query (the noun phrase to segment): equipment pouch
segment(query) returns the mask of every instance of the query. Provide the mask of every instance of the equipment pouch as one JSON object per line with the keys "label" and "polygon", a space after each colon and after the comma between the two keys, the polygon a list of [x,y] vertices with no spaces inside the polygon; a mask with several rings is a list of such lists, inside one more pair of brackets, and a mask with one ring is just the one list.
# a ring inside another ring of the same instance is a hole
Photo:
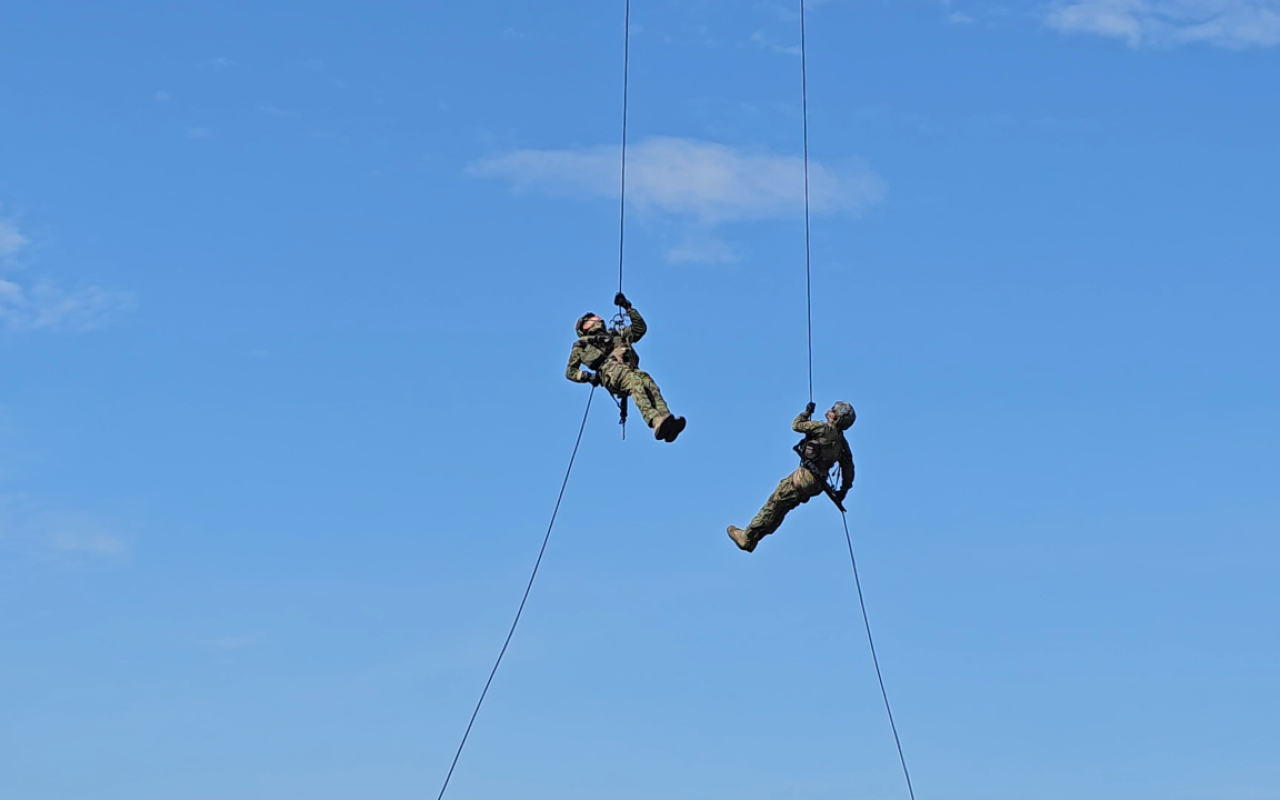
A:
{"label": "equipment pouch", "polygon": [[638,355],[633,349],[625,345],[619,345],[613,349],[610,357],[614,360],[629,367],[636,368],[639,362]]}

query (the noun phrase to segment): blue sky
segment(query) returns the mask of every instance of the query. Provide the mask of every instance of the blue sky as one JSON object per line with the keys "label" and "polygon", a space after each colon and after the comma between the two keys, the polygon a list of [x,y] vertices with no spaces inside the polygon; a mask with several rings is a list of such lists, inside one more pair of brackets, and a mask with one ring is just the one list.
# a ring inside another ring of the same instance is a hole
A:
{"label": "blue sky", "polygon": [[[615,288],[622,4],[424,3],[50,2],[7,5],[0,23],[0,796],[33,800],[413,799],[436,793],[535,557],[587,396],[561,376],[579,314],[606,310]],[[1037,3],[828,0],[808,7],[816,400],[856,405],[851,519],[882,662],[920,800],[1273,800],[1280,798],[1278,524],[1280,358],[1277,354],[1280,6],[1275,0],[1089,0]],[[538,585],[449,791],[458,800],[893,798],[906,796],[866,650],[836,511],[810,502],[749,557],[734,549],[723,528],[746,523],[792,463],[790,421],[806,402],[797,14],[790,4],[635,0],[633,11],[626,291],[652,326],[640,356],[689,427],[675,445],[656,444],[634,421],[625,442],[599,396]]]}

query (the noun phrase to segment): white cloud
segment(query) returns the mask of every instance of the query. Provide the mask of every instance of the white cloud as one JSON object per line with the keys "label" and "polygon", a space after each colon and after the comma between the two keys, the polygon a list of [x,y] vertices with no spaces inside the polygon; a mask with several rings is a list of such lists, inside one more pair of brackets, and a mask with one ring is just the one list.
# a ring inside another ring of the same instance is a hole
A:
{"label": "white cloud", "polygon": [[801,55],[801,49],[799,45],[787,46],[783,46],[776,43],[764,35],[762,31],[755,31],[750,38],[750,41],[763,49],[779,54],[792,55],[797,57]]}
{"label": "white cloud", "polygon": [[732,263],[739,260],[739,256],[733,246],[722,240],[713,237],[689,239],[667,250],[665,254],[667,261],[674,264],[686,263],[715,264]]}
{"label": "white cloud", "polygon": [[0,328],[17,331],[52,330],[84,331],[103,327],[117,314],[131,309],[134,304],[133,293],[90,286],[72,291],[66,291],[51,283],[40,283],[28,290],[14,282],[0,279]]}
{"label": "white cloud", "polygon": [[22,234],[15,223],[9,220],[0,219],[0,257],[15,255],[29,244],[30,240]]}
{"label": "white cloud", "polygon": [[1067,0],[1053,4],[1045,18],[1048,26],[1067,33],[1088,33],[1125,40],[1131,47],[1148,46],[1167,47],[1187,43],[1202,42],[1233,49],[1280,46],[1280,0]]}
{"label": "white cloud", "polygon": [[97,558],[114,558],[123,555],[127,549],[125,542],[120,538],[96,515],[77,512],[58,512],[41,514],[26,521],[20,528],[24,530],[29,544],[46,552],[52,551],[67,556]]}
{"label": "white cloud", "polygon": [[[639,211],[665,214],[705,224],[793,217],[803,210],[803,171],[800,156],[781,155],[698,140],[666,137],[646,140],[628,148],[627,198]],[[469,169],[475,176],[507,180],[517,192],[536,191],[559,195],[617,198],[619,187],[619,150],[615,145],[563,150],[521,150],[482,160]],[[819,214],[856,213],[884,199],[884,181],[873,172],[853,162],[833,166],[810,161],[810,191],[812,211]]]}
{"label": "white cloud", "polygon": [[117,556],[123,553],[125,548],[124,543],[118,538],[104,532],[86,533],[67,531],[60,531],[52,537],[52,544],[55,549],[67,553],[71,553],[102,557],[110,557]]}
{"label": "white cloud", "polygon": [[[102,327],[116,314],[131,309],[135,303],[132,293],[92,285],[68,291],[50,280],[42,280],[26,285],[0,277],[0,331],[67,330],[88,330]],[[0,267],[4,265],[31,243],[12,220],[0,219]]]}

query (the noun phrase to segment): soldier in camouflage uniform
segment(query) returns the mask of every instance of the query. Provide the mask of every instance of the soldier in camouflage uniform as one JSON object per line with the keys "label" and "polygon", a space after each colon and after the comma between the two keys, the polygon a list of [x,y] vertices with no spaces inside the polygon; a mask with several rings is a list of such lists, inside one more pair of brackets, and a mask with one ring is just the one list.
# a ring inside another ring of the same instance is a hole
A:
{"label": "soldier in camouflage uniform", "polygon": [[854,479],[854,463],[844,433],[855,421],[856,415],[850,403],[839,401],[826,414],[826,422],[810,421],[816,406],[812,402],[793,420],[792,429],[805,435],[805,439],[797,448],[802,460],[800,467],[783,479],[746,529],[728,526],[728,535],[741,550],[752,552],[762,538],[775,532],[789,512],[813,497],[823,493],[829,471],[835,464],[840,466],[841,486],[832,492],[837,502],[843,502]]}
{"label": "soldier in camouflage uniform", "polygon": [[615,303],[625,311],[630,324],[615,330],[609,328],[599,316],[589,313],[580,318],[574,327],[579,339],[573,346],[565,374],[570,381],[603,386],[615,396],[633,398],[647,425],[653,429],[655,438],[667,442],[673,442],[686,425],[685,418],[671,415],[658,387],[649,374],[639,369],[639,358],[632,346],[647,333],[647,324],[620,291],[615,298]]}

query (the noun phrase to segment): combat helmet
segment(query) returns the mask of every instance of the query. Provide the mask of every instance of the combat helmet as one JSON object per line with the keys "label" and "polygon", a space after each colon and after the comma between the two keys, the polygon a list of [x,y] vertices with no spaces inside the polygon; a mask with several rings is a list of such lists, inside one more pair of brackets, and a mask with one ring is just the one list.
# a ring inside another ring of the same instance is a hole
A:
{"label": "combat helmet", "polygon": [[831,410],[835,413],[835,424],[838,429],[842,430],[846,430],[852,426],[856,420],[856,414],[851,404],[845,401],[838,401],[833,405]]}

